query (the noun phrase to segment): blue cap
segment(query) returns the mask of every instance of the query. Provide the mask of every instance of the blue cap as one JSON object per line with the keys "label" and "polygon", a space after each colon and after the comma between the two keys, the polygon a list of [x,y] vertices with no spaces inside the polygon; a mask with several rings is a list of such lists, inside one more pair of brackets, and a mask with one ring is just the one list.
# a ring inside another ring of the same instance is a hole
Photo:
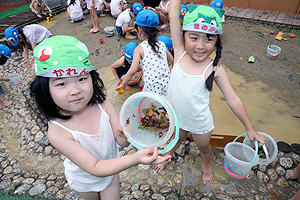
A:
{"label": "blue cap", "polygon": [[0,44],[0,54],[1,54],[9,58],[11,57],[11,49],[10,51],[9,47],[5,46],[7,45]]}
{"label": "blue cap", "polygon": [[166,35],[162,35],[156,38],[156,39],[160,41],[164,42],[168,50],[169,50],[173,47],[172,40],[171,38]]}
{"label": "blue cap", "polygon": [[139,12],[143,10],[143,8],[142,4],[138,3],[134,3],[132,7],[135,14],[138,15]]}
{"label": "blue cap", "polygon": [[188,10],[188,7],[184,4],[181,5],[180,14],[180,18],[183,18]]}
{"label": "blue cap", "polygon": [[154,11],[150,10],[147,9],[140,12],[139,13],[136,18],[135,24],[139,25],[140,26],[151,27],[155,27],[157,26],[159,22],[159,18],[157,14]]}
{"label": "blue cap", "polygon": [[19,34],[17,29],[13,27],[8,27],[5,31],[5,35],[8,41],[9,40],[13,46],[16,46],[17,45],[19,41],[19,37],[18,36]]}
{"label": "blue cap", "polygon": [[223,1],[221,0],[213,0],[210,5],[211,8],[216,9],[222,9],[223,7]]}
{"label": "blue cap", "polygon": [[129,43],[125,45],[124,49],[125,53],[125,59],[128,61],[132,61],[133,59],[133,55],[135,48],[139,45],[133,42],[129,42]]}

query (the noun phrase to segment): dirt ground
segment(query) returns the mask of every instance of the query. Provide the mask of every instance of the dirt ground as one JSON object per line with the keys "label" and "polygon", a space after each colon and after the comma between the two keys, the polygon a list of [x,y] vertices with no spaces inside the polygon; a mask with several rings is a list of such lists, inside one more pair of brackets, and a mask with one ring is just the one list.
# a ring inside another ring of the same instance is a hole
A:
{"label": "dirt ground", "polygon": [[[227,19],[223,26],[224,34],[221,38],[223,47],[220,63],[224,65],[234,72],[243,75],[247,81],[252,81],[259,80],[272,87],[282,90],[287,90],[290,95],[297,99],[300,97],[300,31],[274,25],[268,25],[240,20],[232,19]],[[132,41],[138,44],[141,42],[137,39],[133,40],[126,39],[116,34],[112,37],[107,37],[103,29],[107,26],[113,26],[116,20],[109,14],[100,18],[100,22],[101,32],[94,34],[90,34],[89,31],[92,27],[91,19],[88,13],[85,20],[72,24],[67,21],[68,18],[60,20],[57,24],[50,29],[53,35],[67,35],[74,36],[87,45],[91,55],[90,57],[91,63],[99,68],[109,66],[124,53],[124,47],[128,42]],[[266,56],[267,48],[268,45],[276,45],[281,47],[281,53],[275,58],[270,58]],[[279,41],[274,38],[280,31],[284,33],[284,37],[286,41]],[[252,54],[255,58],[255,63],[248,63],[247,60]],[[293,32],[296,36],[293,38],[289,38],[289,32]],[[160,33],[170,33],[169,27]],[[103,45],[99,41],[100,37],[104,39]],[[271,30],[275,32],[272,36],[270,33]]]}

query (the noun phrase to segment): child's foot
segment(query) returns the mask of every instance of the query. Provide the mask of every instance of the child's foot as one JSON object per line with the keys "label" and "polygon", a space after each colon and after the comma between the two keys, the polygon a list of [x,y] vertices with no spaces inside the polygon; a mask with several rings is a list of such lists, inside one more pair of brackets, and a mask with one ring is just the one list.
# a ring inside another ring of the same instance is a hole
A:
{"label": "child's foot", "polygon": [[46,16],[48,15],[44,12],[40,13],[45,16]]}
{"label": "child's foot", "polygon": [[165,162],[158,164],[155,165],[155,170],[158,172],[160,172],[164,169],[168,162],[166,160]]}
{"label": "child's foot", "polygon": [[290,171],[289,175],[291,179],[295,179],[300,178],[300,174],[297,174],[296,170],[295,169],[291,171]]}
{"label": "child's foot", "polygon": [[127,37],[126,35],[125,38],[130,39],[136,39],[136,36],[130,35],[130,33]]}
{"label": "child's foot", "polygon": [[4,104],[0,105],[0,109],[2,109],[9,106],[14,102],[12,101],[7,101],[9,102],[4,102],[2,103]]}
{"label": "child's foot", "polygon": [[168,24],[163,24],[160,28],[160,29],[164,29],[168,27],[169,26],[169,22]]}
{"label": "child's foot", "polygon": [[90,33],[96,33],[100,31],[100,28],[94,28],[90,30]]}
{"label": "child's foot", "polygon": [[131,87],[127,85],[125,87],[126,90],[131,89]]}
{"label": "child's foot", "polygon": [[70,20],[70,23],[74,23],[74,20]]}
{"label": "child's foot", "polygon": [[41,18],[43,17],[39,14],[37,14],[37,17]]}
{"label": "child's foot", "polygon": [[100,14],[99,17],[103,17],[107,15],[105,14]]}
{"label": "child's foot", "polygon": [[204,184],[208,184],[212,183],[214,178],[213,177],[210,164],[208,166],[204,166],[202,163],[203,178],[203,182]]}
{"label": "child's foot", "polygon": [[85,19],[85,16],[83,16],[82,19]]}

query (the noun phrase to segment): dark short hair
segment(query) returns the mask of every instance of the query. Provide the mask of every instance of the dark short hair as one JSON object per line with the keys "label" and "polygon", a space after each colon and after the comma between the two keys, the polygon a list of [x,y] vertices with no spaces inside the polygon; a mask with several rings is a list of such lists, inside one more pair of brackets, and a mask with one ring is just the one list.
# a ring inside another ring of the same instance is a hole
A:
{"label": "dark short hair", "polygon": [[[67,116],[61,114],[60,109],[55,103],[52,98],[50,93],[49,86],[49,78],[47,77],[36,76],[34,80],[31,82],[30,87],[30,94],[32,98],[34,98],[35,101],[39,110],[48,120],[56,118],[63,119],[69,119],[73,116],[69,115]],[[93,93],[92,97],[88,103],[88,105],[93,105],[96,103],[102,103],[106,100],[106,96],[104,84],[100,77],[99,78],[99,73],[94,70],[90,72],[93,84]]]}
{"label": "dark short hair", "polygon": [[0,55],[0,65],[2,65],[6,63],[8,59],[7,57],[1,54]]}

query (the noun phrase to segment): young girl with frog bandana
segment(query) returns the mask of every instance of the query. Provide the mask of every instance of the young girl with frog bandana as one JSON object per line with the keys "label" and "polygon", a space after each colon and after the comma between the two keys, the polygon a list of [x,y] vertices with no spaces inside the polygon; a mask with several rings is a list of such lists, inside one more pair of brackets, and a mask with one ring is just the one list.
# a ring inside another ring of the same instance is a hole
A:
{"label": "young girl with frog bandana", "polygon": [[44,41],[37,46],[34,51],[34,56],[36,59],[37,70],[35,79],[30,86],[31,94],[34,98],[41,113],[49,120],[48,137],[51,144],[59,151],[66,156],[64,163],[66,178],[70,187],[74,189],[77,193],[86,199],[97,200],[115,200],[120,199],[119,182],[118,173],[130,167],[141,163],[145,164],[158,163],[169,161],[171,156],[162,157],[158,155],[157,148],[152,148],[140,150],[133,154],[123,156],[119,157],[117,143],[121,146],[129,146],[127,139],[119,128],[119,118],[117,112],[112,104],[106,99],[103,82],[96,71],[96,67],[90,65],[88,48],[74,37],[68,36],[54,36]]}
{"label": "young girl with frog bandana", "polygon": [[[180,22],[180,13],[181,0],[172,0],[171,2],[169,15],[170,19],[170,29],[172,37],[174,52],[174,65],[171,74],[167,96],[172,101],[179,120],[180,132],[179,141],[171,151],[166,154],[172,155],[175,151],[186,138],[188,133],[192,134],[194,141],[201,153],[202,159],[203,183],[206,184],[213,182],[213,177],[210,164],[212,149],[210,145],[210,140],[214,126],[213,116],[209,108],[209,96],[212,89],[213,82],[214,80],[222,92],[230,108],[243,124],[251,141],[255,139],[262,144],[264,143],[264,138],[254,130],[241,100],[237,95],[230,84],[226,71],[218,62],[221,56],[221,52],[222,48],[220,36],[223,34],[221,17],[223,16],[225,11],[222,9],[215,9],[202,5],[198,6],[190,4],[184,19],[182,29]],[[156,170],[160,172],[164,168],[167,163],[156,165]],[[216,56],[214,60],[209,57],[214,51],[216,49]]]}

